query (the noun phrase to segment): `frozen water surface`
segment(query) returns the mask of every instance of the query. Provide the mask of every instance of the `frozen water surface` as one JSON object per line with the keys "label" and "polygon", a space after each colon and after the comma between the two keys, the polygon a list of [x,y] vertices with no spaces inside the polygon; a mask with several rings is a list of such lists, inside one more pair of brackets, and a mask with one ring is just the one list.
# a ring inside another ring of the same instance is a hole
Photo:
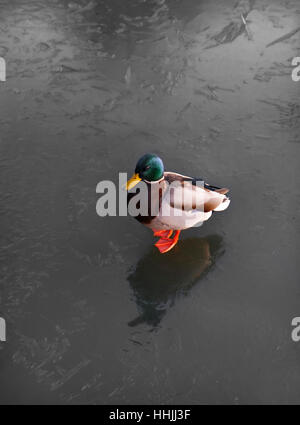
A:
{"label": "frozen water surface", "polygon": [[[237,10],[235,1],[158,0],[2,1],[0,20],[0,54],[7,62],[7,82],[0,82],[0,206],[1,222],[0,315],[7,320],[7,342],[0,345],[0,403],[112,403],[300,403],[300,346],[291,340],[291,319],[300,314],[299,269],[299,227],[295,224],[299,206],[299,85],[291,79],[291,59],[299,54],[299,32],[269,48],[265,45],[300,26],[299,1],[242,1]],[[164,160],[167,169],[195,176],[204,176],[209,183],[230,187],[232,203],[226,212],[214,215],[204,226],[184,232],[177,248],[163,257],[155,250],[152,234],[130,217],[99,218],[95,213],[97,183],[102,179],[118,180],[118,172],[132,172],[139,155],[150,151],[158,153]],[[239,7],[245,14],[252,40],[240,26]]]}

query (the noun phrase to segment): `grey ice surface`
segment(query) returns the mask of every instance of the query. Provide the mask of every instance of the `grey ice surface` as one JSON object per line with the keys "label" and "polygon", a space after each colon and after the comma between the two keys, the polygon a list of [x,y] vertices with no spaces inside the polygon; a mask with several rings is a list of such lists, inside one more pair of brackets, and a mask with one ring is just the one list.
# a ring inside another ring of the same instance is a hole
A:
{"label": "grey ice surface", "polygon": [[[300,345],[291,340],[291,319],[300,314],[299,265],[299,154],[300,83],[291,81],[291,59],[299,54],[299,34],[268,48],[264,46],[300,25],[299,1],[255,1],[247,17],[253,40],[243,33],[229,43],[217,44],[216,37],[235,17],[235,1],[159,0],[74,0],[0,0],[0,54],[7,62],[7,82],[0,82],[0,201],[1,231],[0,254],[0,315],[7,321],[7,342],[0,344],[0,403],[124,404],[143,403],[180,404],[300,403]],[[133,173],[136,160],[148,151],[161,155],[167,169],[195,176],[204,176],[209,183],[230,188],[231,204],[227,211],[214,215],[203,227],[184,231],[176,249],[163,256],[157,252],[151,232],[129,217],[100,218],[96,214],[96,183],[105,179],[117,181],[119,172]]]}

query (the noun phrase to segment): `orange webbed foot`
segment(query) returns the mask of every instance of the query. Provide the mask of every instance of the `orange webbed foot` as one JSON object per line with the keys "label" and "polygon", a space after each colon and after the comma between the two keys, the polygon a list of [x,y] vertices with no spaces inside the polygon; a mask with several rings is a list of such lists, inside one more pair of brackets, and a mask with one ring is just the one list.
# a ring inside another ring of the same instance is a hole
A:
{"label": "orange webbed foot", "polygon": [[[180,232],[178,229],[175,233],[174,237],[172,239],[168,237],[162,237],[157,241],[155,245],[159,250],[161,253],[165,253],[169,251],[177,244],[179,237]],[[174,231],[171,231],[171,235],[173,232]]]}

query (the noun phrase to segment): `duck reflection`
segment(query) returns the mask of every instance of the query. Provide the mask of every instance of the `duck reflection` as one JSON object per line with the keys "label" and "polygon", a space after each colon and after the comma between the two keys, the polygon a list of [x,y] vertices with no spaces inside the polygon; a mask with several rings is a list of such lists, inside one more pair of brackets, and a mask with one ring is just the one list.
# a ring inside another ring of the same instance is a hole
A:
{"label": "duck reflection", "polygon": [[177,297],[186,295],[195,284],[209,271],[216,261],[219,256],[223,254],[223,248],[222,237],[217,235],[212,235],[201,238],[193,238],[182,240],[179,246],[174,250],[168,254],[163,255],[153,249],[138,262],[134,271],[129,274],[128,280],[133,291],[134,296],[140,315],[136,318],[127,324],[130,326],[135,326],[141,323],[146,323],[154,327],[158,325],[168,309],[173,305]]}

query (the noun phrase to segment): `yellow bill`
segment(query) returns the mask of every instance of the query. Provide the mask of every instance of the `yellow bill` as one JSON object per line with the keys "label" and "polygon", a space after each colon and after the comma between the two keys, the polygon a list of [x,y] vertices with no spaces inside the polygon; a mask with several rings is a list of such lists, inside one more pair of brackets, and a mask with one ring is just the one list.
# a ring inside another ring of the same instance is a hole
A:
{"label": "yellow bill", "polygon": [[141,180],[142,179],[138,176],[140,175],[136,173],[136,174],[133,175],[130,180],[127,181],[126,188],[127,191],[131,189],[138,184]]}

